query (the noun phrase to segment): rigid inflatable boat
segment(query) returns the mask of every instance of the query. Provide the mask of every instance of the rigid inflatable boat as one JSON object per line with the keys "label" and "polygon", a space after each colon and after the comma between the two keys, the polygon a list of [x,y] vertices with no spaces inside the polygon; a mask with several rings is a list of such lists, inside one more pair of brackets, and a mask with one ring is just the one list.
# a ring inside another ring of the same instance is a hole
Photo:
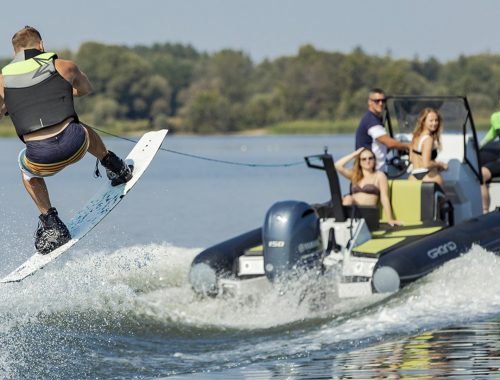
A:
{"label": "rigid inflatable boat", "polygon": [[409,142],[420,111],[427,106],[439,111],[443,119],[442,149],[439,153],[438,160],[448,163],[448,170],[441,173],[445,184],[444,192],[437,184],[408,179],[409,159],[394,152],[388,161],[390,197],[395,218],[403,222],[403,226],[391,226],[386,224],[380,207],[343,206],[339,181],[332,156],[328,152],[315,156],[305,157],[306,164],[312,169],[324,171],[328,180],[331,198],[327,203],[309,204],[301,201],[289,200],[276,203],[269,209],[261,226],[209,248],[197,255],[192,263],[189,278],[194,291],[202,295],[254,293],[262,292],[277,283],[311,270],[334,278],[339,297],[354,297],[394,292],[429,273],[444,263],[469,251],[474,243],[492,251],[500,251],[500,213],[495,206],[500,203],[500,183],[493,182],[490,186],[492,205],[489,213],[483,215],[480,190],[481,176],[478,140],[469,104],[465,97],[396,96],[387,98],[384,116],[384,123],[389,134],[402,141]]}

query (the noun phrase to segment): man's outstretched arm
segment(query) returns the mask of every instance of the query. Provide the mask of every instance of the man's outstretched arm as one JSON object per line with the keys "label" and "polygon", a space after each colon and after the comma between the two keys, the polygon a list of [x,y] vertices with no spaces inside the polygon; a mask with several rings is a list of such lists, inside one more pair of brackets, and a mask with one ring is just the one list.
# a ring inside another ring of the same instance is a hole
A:
{"label": "man's outstretched arm", "polygon": [[388,149],[392,149],[394,148],[400,150],[409,150],[410,146],[409,144],[405,143],[403,143],[397,140],[392,138],[386,134],[377,138],[377,141],[387,146]]}

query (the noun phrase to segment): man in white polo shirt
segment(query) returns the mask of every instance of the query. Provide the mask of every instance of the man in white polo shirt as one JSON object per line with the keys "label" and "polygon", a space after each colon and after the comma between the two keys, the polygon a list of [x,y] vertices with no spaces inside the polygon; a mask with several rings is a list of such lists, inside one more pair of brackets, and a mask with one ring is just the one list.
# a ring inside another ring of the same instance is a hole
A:
{"label": "man in white polo shirt", "polygon": [[401,150],[409,150],[409,145],[398,141],[390,137],[387,133],[383,125],[382,115],[386,99],[383,90],[375,88],[369,91],[368,104],[368,110],[361,120],[356,132],[355,143],[355,149],[365,147],[371,150],[375,154],[377,161],[377,165],[376,169],[387,172],[386,161],[387,151],[394,148]]}

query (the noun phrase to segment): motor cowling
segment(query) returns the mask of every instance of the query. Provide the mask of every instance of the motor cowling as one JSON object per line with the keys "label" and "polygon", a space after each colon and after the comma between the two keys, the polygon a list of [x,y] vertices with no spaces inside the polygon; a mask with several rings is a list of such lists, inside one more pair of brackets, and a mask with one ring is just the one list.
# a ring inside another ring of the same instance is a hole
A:
{"label": "motor cowling", "polygon": [[279,278],[292,272],[296,269],[304,269],[312,267],[318,264],[323,252],[321,241],[318,215],[314,209],[305,202],[295,201],[283,201],[274,204],[267,212],[262,231],[264,263],[265,274],[270,281],[274,281]]}

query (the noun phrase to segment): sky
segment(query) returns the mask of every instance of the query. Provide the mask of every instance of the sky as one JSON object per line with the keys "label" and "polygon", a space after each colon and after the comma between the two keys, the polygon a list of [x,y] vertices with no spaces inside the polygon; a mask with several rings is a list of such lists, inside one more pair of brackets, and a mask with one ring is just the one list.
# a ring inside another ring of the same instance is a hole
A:
{"label": "sky", "polygon": [[69,49],[76,52],[82,42],[91,41],[132,46],[138,44],[149,45],[167,42],[189,44],[200,51],[211,53],[227,48],[244,51],[257,63],[263,60],[297,54],[299,47],[309,43],[319,50],[347,53],[360,46],[367,54],[425,60],[432,57],[444,62],[456,59],[461,54],[468,55],[484,53],[500,54],[500,1],[492,0],[374,0],[140,0],[43,0],[23,0],[19,1],[5,1],[2,5],[2,20],[0,24],[0,58],[12,57],[11,36],[25,25],[35,26],[41,33],[47,50]]}

